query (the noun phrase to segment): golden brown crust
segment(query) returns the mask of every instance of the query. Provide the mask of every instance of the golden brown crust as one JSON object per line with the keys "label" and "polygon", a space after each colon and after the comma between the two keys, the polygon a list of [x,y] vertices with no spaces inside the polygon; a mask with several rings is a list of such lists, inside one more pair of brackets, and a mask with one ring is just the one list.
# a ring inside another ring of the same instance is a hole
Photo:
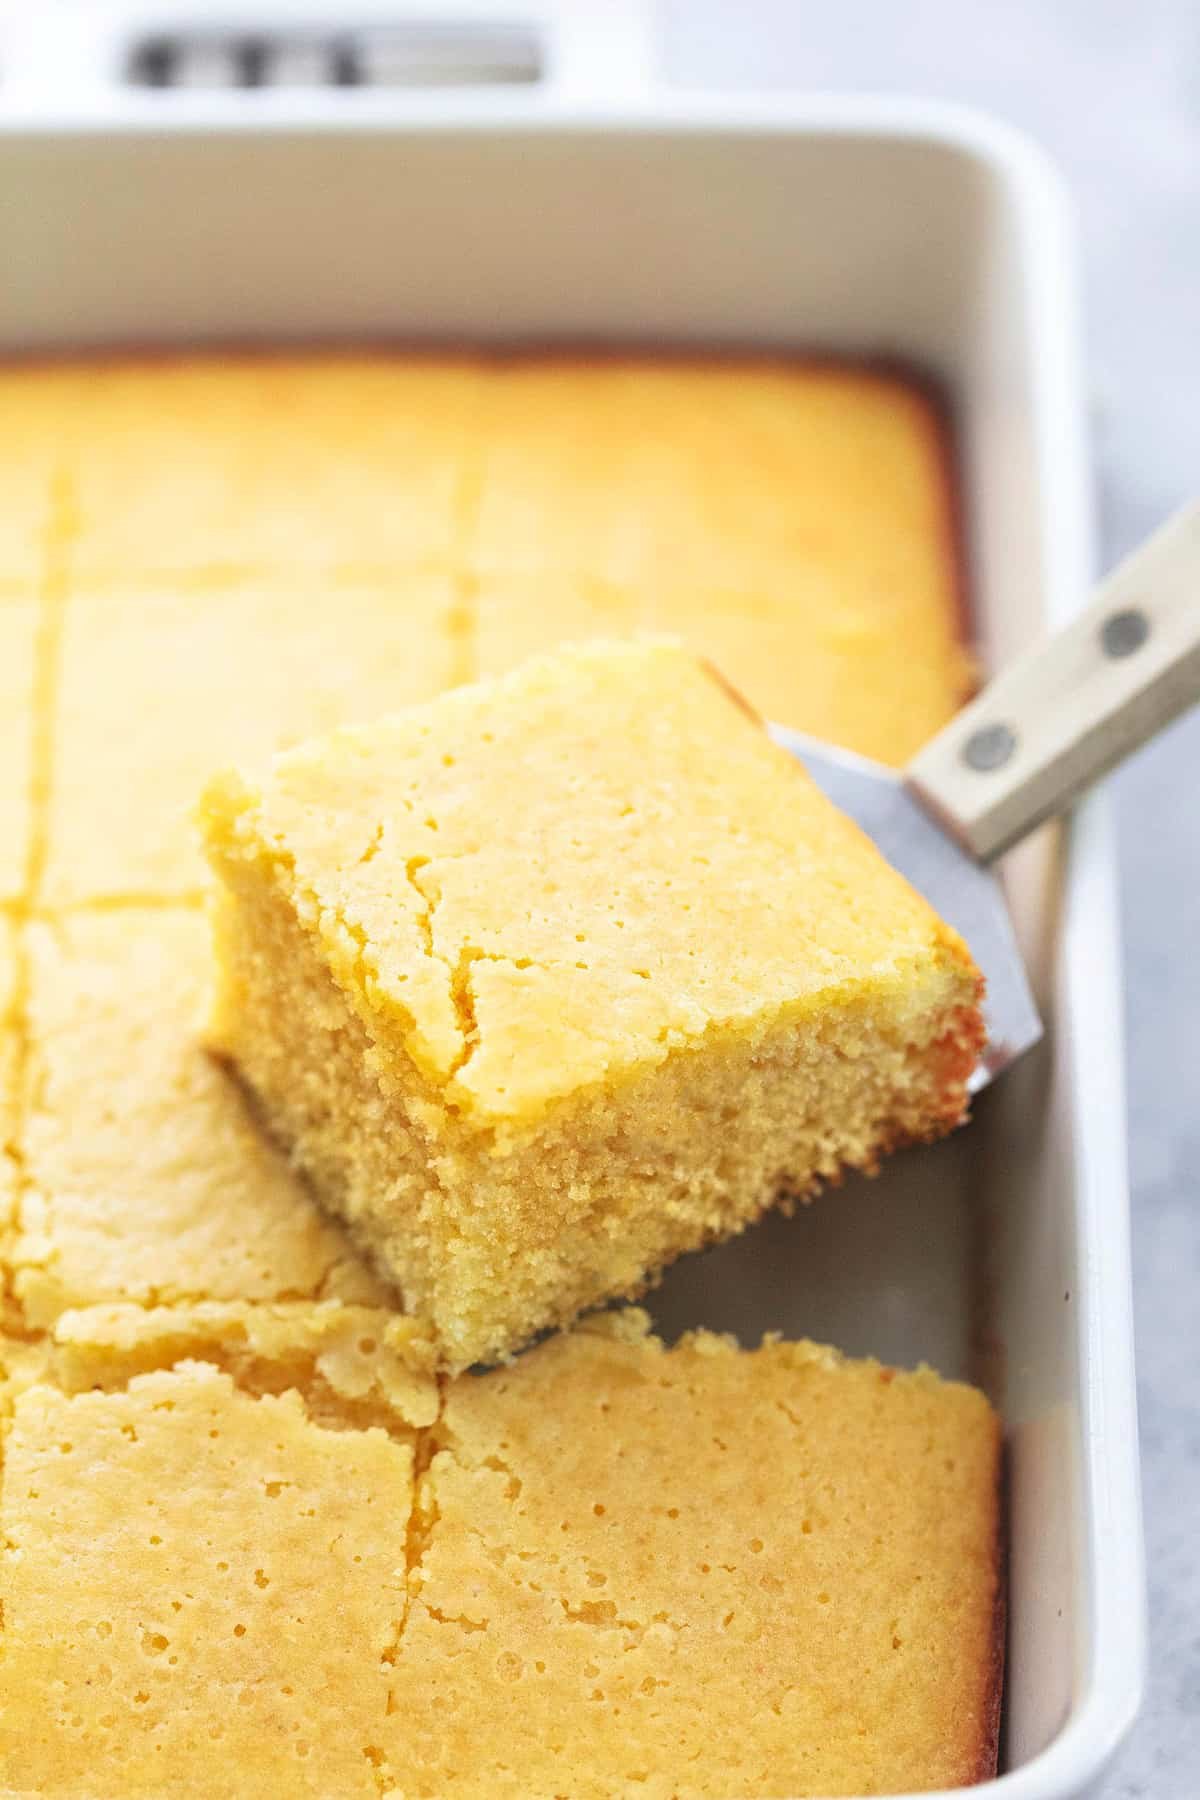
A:
{"label": "golden brown crust", "polygon": [[0,355],[0,374],[36,377],[39,372],[67,369],[135,370],[198,364],[268,366],[311,358],[324,362],[361,361],[364,357],[403,358],[417,363],[461,360],[487,366],[574,364],[578,366],[624,364],[770,369],[843,375],[854,383],[867,380],[921,399],[943,440],[950,470],[954,469],[953,408],[944,382],[935,371],[919,361],[887,354],[855,356],[808,346],[782,351],[758,346],[703,342],[685,345],[649,337],[618,343],[585,338],[556,340],[554,344],[518,338],[492,345],[451,337],[434,340],[383,335],[343,342],[297,339],[281,345],[233,339],[213,348],[194,350],[156,344],[40,350],[35,355]]}
{"label": "golden brown crust", "polygon": [[952,1123],[965,1119],[966,1085],[986,1045],[986,1026],[980,1009],[983,999],[984,985],[981,977],[977,982],[977,1001],[972,1005],[964,1005],[953,1013],[947,1030],[934,1046],[930,1058],[937,1070],[937,1083],[943,1096],[942,1117]]}

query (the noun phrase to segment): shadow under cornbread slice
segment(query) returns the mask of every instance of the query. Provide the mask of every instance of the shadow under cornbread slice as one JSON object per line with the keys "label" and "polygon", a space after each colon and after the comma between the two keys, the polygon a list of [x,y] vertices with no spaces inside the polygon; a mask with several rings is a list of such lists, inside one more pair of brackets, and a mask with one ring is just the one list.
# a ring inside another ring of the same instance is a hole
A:
{"label": "shadow under cornbread slice", "polygon": [[307,1330],[286,1308],[255,1309],[267,1322],[233,1349],[220,1307],[146,1313],[107,1307],[61,1321],[91,1391],[64,1392],[51,1369],[13,1399],[0,1518],[5,1645],[0,1781],[51,1796],[94,1792],[97,1768],[114,1794],[223,1800],[270,1793],[371,1798],[394,1790],[418,1800],[607,1800],[634,1787],[652,1800],[914,1791],[978,1780],[993,1770],[1000,1670],[996,1420],[978,1391],[801,1343],[768,1342],[752,1353],[703,1332],[666,1351],[633,1312],[547,1342],[507,1369],[432,1386],[421,1340],[394,1341],[373,1424],[364,1428],[363,1393],[390,1331],[385,1316],[354,1308],[350,1332],[324,1307]]}
{"label": "shadow under cornbread slice", "polygon": [[963,945],[715,679],[676,645],[646,643],[587,646],[276,758],[260,791],[230,777],[211,786],[202,812],[209,856],[226,889],[216,910],[219,986],[213,1036],[257,1094],[266,1120],[325,1199],[398,1282],[410,1309],[433,1323],[448,1368],[495,1359],[606,1298],[637,1291],[674,1256],[741,1229],[782,1193],[799,1195],[903,1141],[939,1135],[960,1120],[981,1036],[978,974]]}

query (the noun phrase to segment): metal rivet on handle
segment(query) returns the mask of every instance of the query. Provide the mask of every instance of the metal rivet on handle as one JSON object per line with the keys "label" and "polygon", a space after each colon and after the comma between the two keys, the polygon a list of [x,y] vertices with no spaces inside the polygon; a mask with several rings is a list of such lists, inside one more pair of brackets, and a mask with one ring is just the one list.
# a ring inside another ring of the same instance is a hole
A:
{"label": "metal rivet on handle", "polygon": [[1150,633],[1149,621],[1145,613],[1138,609],[1132,608],[1114,613],[1103,623],[1100,634],[1103,651],[1109,658],[1120,659],[1133,653],[1145,643]]}
{"label": "metal rivet on handle", "polygon": [[996,724],[977,729],[963,745],[962,758],[975,771],[986,772],[1000,768],[1010,759],[1017,747],[1017,739],[1013,731],[1006,724]]}

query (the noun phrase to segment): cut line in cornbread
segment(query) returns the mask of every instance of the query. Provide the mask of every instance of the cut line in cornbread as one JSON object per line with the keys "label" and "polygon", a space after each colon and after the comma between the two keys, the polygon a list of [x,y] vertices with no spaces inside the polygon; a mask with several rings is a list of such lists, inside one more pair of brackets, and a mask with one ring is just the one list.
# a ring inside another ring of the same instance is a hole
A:
{"label": "cut line in cornbread", "polygon": [[606,1297],[637,1292],[672,1257],[741,1229],[781,1195],[803,1196],[847,1167],[871,1167],[895,1143],[939,1135],[960,1120],[982,1033],[979,976],[963,945],[704,667],[672,643],[621,643],[570,650],[367,727],[347,729],[276,758],[260,789],[232,776],[213,782],[201,811],[209,856],[224,888],[215,914],[220,983],[211,1035],[254,1091],[267,1124],[437,1335],[448,1368],[495,1359]]}
{"label": "cut line in cornbread", "polygon": [[[91,1391],[66,1393],[48,1377],[17,1394],[7,1432],[0,1579],[5,1625],[5,1703],[0,1719],[0,1784],[61,1799],[103,1788],[128,1800],[235,1800],[269,1794],[422,1800],[603,1800],[634,1791],[653,1800],[752,1800],[920,1791],[971,1783],[994,1772],[1000,1673],[997,1420],[977,1390],[800,1343],[766,1342],[755,1352],[700,1332],[668,1351],[629,1313],[541,1345],[507,1369],[448,1382],[439,1406],[364,1430],[353,1401],[339,1421],[337,1389],[300,1371],[290,1348],[273,1372],[269,1352],[247,1379],[202,1356],[203,1326],[193,1324],[194,1358],[140,1373],[124,1353],[94,1354]],[[113,1329],[77,1316],[79,1337],[113,1343]]]}

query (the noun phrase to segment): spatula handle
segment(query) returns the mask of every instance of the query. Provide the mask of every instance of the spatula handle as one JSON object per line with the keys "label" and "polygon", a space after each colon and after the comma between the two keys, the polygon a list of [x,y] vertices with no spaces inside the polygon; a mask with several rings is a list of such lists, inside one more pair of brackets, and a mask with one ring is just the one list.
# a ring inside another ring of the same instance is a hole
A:
{"label": "spatula handle", "polygon": [[1200,501],[1183,509],[1107,578],[1086,610],[1065,629],[1036,646],[1007,668],[921,751],[907,769],[907,782],[954,836],[982,860],[990,860],[1065,807],[1108,770],[1200,698]]}

